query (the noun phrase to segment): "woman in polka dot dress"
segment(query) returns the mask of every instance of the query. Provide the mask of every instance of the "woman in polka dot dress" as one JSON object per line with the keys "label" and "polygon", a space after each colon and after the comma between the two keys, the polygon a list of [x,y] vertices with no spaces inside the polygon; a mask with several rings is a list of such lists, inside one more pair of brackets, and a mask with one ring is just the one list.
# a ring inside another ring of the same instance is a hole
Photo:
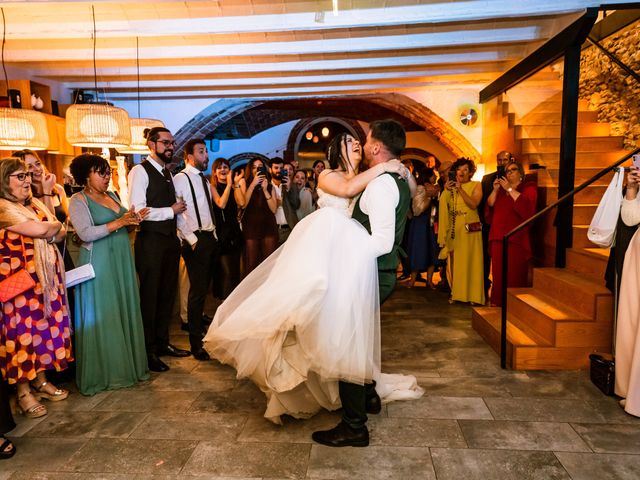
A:
{"label": "woman in polka dot dress", "polygon": [[37,398],[53,401],[65,400],[69,393],[46,381],[45,370],[64,370],[71,359],[70,328],[62,264],[59,253],[53,244],[62,240],[66,233],[64,227],[42,203],[31,197],[31,176],[22,160],[14,158],[0,159],[0,282],[23,269],[29,273],[36,285],[2,303],[2,316],[0,322],[0,373],[9,384],[17,384],[19,410],[27,417],[39,417],[47,414],[46,407],[39,402]]}

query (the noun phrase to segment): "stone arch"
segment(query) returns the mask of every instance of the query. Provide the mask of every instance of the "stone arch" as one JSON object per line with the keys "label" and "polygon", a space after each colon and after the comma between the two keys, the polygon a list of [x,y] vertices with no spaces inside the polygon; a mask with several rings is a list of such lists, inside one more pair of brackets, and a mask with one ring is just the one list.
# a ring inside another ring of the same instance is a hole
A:
{"label": "stone arch", "polygon": [[366,135],[360,124],[355,120],[332,116],[320,117],[306,118],[299,121],[292,129],[289,135],[285,152],[285,160],[289,161],[297,157],[298,149],[304,133],[316,124],[328,121],[340,124],[348,130],[352,135],[363,143]]}
{"label": "stone arch", "polygon": [[[175,138],[179,146],[184,144],[189,139],[195,137],[210,138],[215,130],[236,117],[250,113],[255,114],[257,110],[271,108],[270,118],[264,118],[262,131],[285,121],[316,116],[327,116],[368,122],[388,116],[393,116],[414,127],[418,126],[431,134],[456,157],[469,157],[477,163],[482,159],[479,151],[455,128],[426,106],[405,95],[397,93],[372,94],[335,97],[301,97],[282,99],[221,99],[207,107],[176,132]],[[273,114],[273,109],[283,109],[279,116]]]}
{"label": "stone arch", "polygon": [[260,159],[268,165],[269,161],[269,158],[262,154],[254,152],[245,152],[233,156],[228,159],[231,170],[244,165],[253,159],[258,158]]}

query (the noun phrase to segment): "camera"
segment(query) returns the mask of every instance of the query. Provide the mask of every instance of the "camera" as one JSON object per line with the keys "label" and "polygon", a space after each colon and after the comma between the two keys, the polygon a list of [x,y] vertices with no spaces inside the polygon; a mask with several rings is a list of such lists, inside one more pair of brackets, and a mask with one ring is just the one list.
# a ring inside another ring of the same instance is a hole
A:
{"label": "camera", "polygon": [[505,177],[506,175],[505,165],[500,165],[498,166],[497,167],[497,176],[498,178]]}
{"label": "camera", "polygon": [[452,170],[449,170],[448,175],[448,181],[451,181],[455,182],[456,180],[457,174],[456,176],[456,171]]}

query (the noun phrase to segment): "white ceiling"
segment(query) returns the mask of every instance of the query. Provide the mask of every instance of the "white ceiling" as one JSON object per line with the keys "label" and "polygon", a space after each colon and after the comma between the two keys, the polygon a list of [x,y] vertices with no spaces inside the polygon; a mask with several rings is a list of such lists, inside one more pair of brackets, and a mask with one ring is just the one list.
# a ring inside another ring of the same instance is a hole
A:
{"label": "white ceiling", "polygon": [[6,63],[29,70],[34,76],[59,82],[70,88],[93,88],[91,4],[95,9],[97,34],[97,66],[99,87],[105,89],[110,100],[134,99],[137,95],[136,36],[139,42],[141,93],[142,98],[235,97],[287,96],[394,91],[437,85],[487,84],[580,16],[586,7],[600,4],[589,0],[434,0],[430,1],[392,0],[285,1],[281,0],[155,1],[126,2],[84,1],[49,2],[45,1],[2,2],[7,24]]}

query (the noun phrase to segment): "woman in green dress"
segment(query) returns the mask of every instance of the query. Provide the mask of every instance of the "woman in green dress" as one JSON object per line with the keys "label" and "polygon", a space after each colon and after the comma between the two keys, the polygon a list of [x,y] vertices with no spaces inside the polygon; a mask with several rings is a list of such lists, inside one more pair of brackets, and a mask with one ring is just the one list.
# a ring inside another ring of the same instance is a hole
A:
{"label": "woman in green dress", "polygon": [[138,212],[124,208],[115,193],[107,191],[111,174],[108,162],[99,155],[83,154],[73,159],[70,169],[76,183],[84,187],[83,191],[76,193],[69,201],[70,218],[78,237],[83,241],[77,265],[92,263],[96,277],[76,286],[75,324],[77,373],[76,379],[79,390],[82,394],[89,395],[105,390],[127,387],[148,378],[147,360],[135,269],[128,236],[128,228],[137,225],[148,213],[148,208]]}
{"label": "woman in green dress", "polygon": [[445,184],[445,189],[440,198],[439,215],[438,243],[442,248],[440,255],[441,260],[447,258],[447,278],[450,279],[451,291],[450,303],[457,301],[467,302],[484,305],[485,301],[484,288],[483,258],[481,226],[477,209],[482,196],[481,182],[470,181],[476,169],[474,162],[466,158],[460,158],[452,166],[450,170],[451,176]]}

